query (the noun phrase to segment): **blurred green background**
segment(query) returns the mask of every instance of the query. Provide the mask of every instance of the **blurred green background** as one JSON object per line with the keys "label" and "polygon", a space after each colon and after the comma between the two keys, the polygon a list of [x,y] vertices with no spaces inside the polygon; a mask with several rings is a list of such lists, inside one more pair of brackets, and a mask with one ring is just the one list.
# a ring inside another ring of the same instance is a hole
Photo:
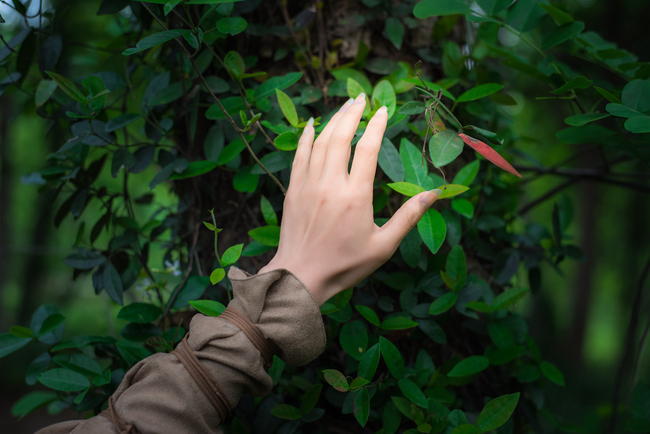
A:
{"label": "blurred green background", "polygon": [[[574,217],[568,232],[585,252],[585,262],[564,261],[557,272],[549,267],[542,270],[542,290],[517,306],[528,317],[532,335],[540,342],[543,355],[562,369],[567,380],[567,387],[548,390],[550,405],[565,423],[577,425],[589,432],[598,412],[609,412],[614,379],[642,270],[650,254],[650,207],[647,193],[630,191],[609,184],[581,181],[531,211],[527,220],[549,222],[554,202],[572,207]],[[114,319],[118,308],[95,296],[89,276],[72,281],[72,270],[60,261],[71,252],[79,223],[68,217],[57,230],[52,222],[58,203],[52,203],[47,195],[39,195],[37,186],[21,184],[20,176],[43,169],[47,156],[56,145],[45,139],[48,122],[37,115],[32,106],[21,107],[13,89],[0,97],[0,330],[5,331],[14,324],[27,325],[32,312],[41,302],[57,305],[67,319],[66,335],[116,333],[124,325]],[[638,55],[641,62],[649,61],[650,32],[647,27],[650,5],[647,0],[571,0],[563,2],[576,19],[586,22],[586,30],[596,30],[605,38]],[[519,148],[533,155],[545,164],[555,164],[577,151],[558,142],[555,135],[568,111],[563,112],[555,102],[537,101],[526,77],[522,75],[509,87],[519,104],[512,110],[517,134],[531,138]],[[111,57],[119,55],[121,43],[113,38],[119,31],[116,21],[109,16],[95,17],[99,1],[77,2],[65,32],[84,35],[87,45],[108,48],[103,51],[92,50],[82,45],[64,45],[79,77],[97,68],[110,69]],[[23,381],[26,367],[36,354],[25,349],[0,360],[0,427],[8,427],[6,432],[32,432],[38,427],[77,416],[69,413],[51,417],[42,409],[18,423],[9,414],[10,406],[29,389]],[[521,205],[533,200],[565,180],[549,175],[522,186],[526,192]],[[6,40],[14,34],[19,23],[9,7],[0,0],[0,13],[7,22],[0,25],[0,32]],[[646,282],[638,335],[635,339],[636,346],[650,318],[650,282]],[[650,382],[650,345],[645,345],[639,366],[639,380]],[[98,210],[88,209],[83,216],[89,226],[101,216]],[[576,161],[576,166],[591,164],[588,155]],[[109,186],[113,180],[105,169],[101,176]],[[154,257],[153,266],[163,268],[161,260]],[[624,385],[624,403],[630,385]]]}

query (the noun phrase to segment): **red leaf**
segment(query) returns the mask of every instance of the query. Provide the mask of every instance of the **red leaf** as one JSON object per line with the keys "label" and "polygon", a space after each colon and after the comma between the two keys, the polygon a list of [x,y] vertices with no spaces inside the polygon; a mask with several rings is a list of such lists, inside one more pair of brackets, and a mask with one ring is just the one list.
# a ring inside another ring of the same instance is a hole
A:
{"label": "red leaf", "polygon": [[489,146],[483,142],[461,133],[457,135],[469,146],[488,160],[497,166],[506,171],[521,178],[522,177],[508,162]]}

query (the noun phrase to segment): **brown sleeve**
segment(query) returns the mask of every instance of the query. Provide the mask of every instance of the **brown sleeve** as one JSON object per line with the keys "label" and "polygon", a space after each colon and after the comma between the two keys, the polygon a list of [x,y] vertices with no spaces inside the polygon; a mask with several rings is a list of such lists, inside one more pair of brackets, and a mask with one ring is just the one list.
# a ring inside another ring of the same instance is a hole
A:
{"label": "brown sleeve", "polygon": [[[221,421],[216,410],[176,356],[172,354],[158,353],[143,360],[129,370],[113,396],[113,406],[118,416],[128,425],[132,425],[142,434],[171,432],[179,434],[189,433],[219,433]],[[299,280],[287,270],[274,270],[254,277],[232,266],[228,275],[233,285],[234,297],[228,306],[244,314],[278,350],[277,355],[287,363],[298,366],[308,363],[317,357],[325,348],[325,332],[319,309],[311,294]],[[269,393],[273,383],[265,369],[263,357],[244,332],[227,319],[196,315],[190,324],[189,347],[216,380],[232,406],[236,406],[243,394],[262,396]],[[106,417],[96,416],[87,420],[66,422],[41,429],[37,434],[57,434],[91,432],[101,434],[114,434],[118,432]]]}

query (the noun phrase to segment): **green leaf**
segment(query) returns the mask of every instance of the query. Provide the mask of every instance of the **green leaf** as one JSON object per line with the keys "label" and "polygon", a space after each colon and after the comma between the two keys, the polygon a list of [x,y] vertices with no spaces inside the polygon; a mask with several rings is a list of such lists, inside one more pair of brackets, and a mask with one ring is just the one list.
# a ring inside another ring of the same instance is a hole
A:
{"label": "green leaf", "polygon": [[417,405],[423,408],[429,408],[428,402],[426,397],[420,388],[412,381],[408,379],[404,378],[398,381],[398,386],[399,388],[405,396],[407,398],[412,402]]}
{"label": "green leaf", "polygon": [[490,355],[490,363],[493,365],[502,365],[510,362],[523,353],[525,346],[516,346],[514,347],[500,348],[493,351]]}
{"label": "green leaf", "polygon": [[118,313],[117,318],[132,322],[143,324],[149,323],[160,317],[162,313],[160,308],[151,304],[147,303],[136,302],[123,307]]}
{"label": "green leaf", "polygon": [[292,126],[296,127],[298,124],[298,117],[295,106],[292,101],[287,94],[280,90],[276,88],[276,93],[279,105],[285,117],[289,122]]}
{"label": "green leaf", "polygon": [[144,348],[139,344],[134,342],[126,341],[119,341],[116,345],[118,350],[122,356],[129,365],[133,365],[145,358],[150,356],[151,354],[148,350]]}
{"label": "green leaf", "polygon": [[[243,99],[239,96],[230,96],[232,97],[227,97],[220,100],[222,105],[226,112],[232,116],[236,116],[240,111],[246,109],[246,105]],[[205,114],[207,119],[212,120],[226,119],[226,116],[218,105],[215,103],[209,107]]]}
{"label": "green leaf", "polygon": [[463,193],[469,189],[469,187],[462,185],[450,184],[445,185],[437,187],[437,189],[441,189],[443,190],[442,194],[438,198],[438,200],[445,199],[456,196]]}
{"label": "green leaf", "polygon": [[241,33],[247,28],[248,22],[244,18],[240,17],[229,17],[219,19],[216,24],[218,30],[222,33],[226,34],[235,35]]}
{"label": "green leaf", "polygon": [[375,87],[373,91],[372,98],[372,102],[377,101],[379,105],[373,108],[377,109],[382,106],[386,106],[388,111],[388,120],[392,117],[395,112],[396,108],[396,95],[393,87],[388,80],[381,80]]}
{"label": "green leaf", "polygon": [[517,405],[520,395],[519,391],[516,393],[502,396],[494,399],[487,404],[480,413],[477,420],[477,424],[480,429],[484,431],[489,431],[494,430],[504,425],[513,413]]}
{"label": "green leaf", "polygon": [[469,219],[473,218],[474,212],[474,207],[471,202],[466,199],[456,199],[452,201],[452,208],[461,215]]}
{"label": "green leaf", "polygon": [[565,385],[564,377],[561,371],[554,365],[547,361],[543,361],[538,365],[543,375],[551,381],[556,384],[563,386]]}
{"label": "green leaf", "polygon": [[80,391],[90,387],[90,381],[84,376],[68,369],[59,368],[55,368],[38,375],[38,380],[44,385],[55,390],[64,391]]}
{"label": "green leaf", "polygon": [[376,372],[379,363],[380,355],[380,349],[379,344],[375,344],[367,350],[359,362],[358,373],[359,376],[370,381],[372,380]]}
{"label": "green leaf", "polygon": [[219,316],[226,308],[222,303],[216,301],[210,300],[198,300],[194,301],[190,301],[189,304],[205,315],[215,317]]}
{"label": "green leaf", "polygon": [[382,336],[379,336],[379,344],[382,357],[391,374],[395,379],[399,379],[403,377],[405,373],[405,368],[404,361],[401,354],[394,344]]}
{"label": "green leaf", "polygon": [[215,268],[210,275],[210,282],[214,285],[215,285],[225,278],[226,274],[224,269],[222,268]]}
{"label": "green leaf", "polygon": [[591,122],[606,118],[611,115],[607,113],[589,113],[587,114],[582,114],[570,116],[564,119],[565,123],[572,126],[580,126],[585,125]]}
{"label": "green leaf", "polygon": [[426,191],[426,189],[414,184],[407,182],[399,182],[395,183],[390,183],[386,185],[397,192],[406,196],[411,197],[416,195],[422,192]]}
{"label": "green leaf", "polygon": [[540,3],[539,5],[553,18],[557,25],[561,26],[570,23],[574,21],[573,17],[566,12],[555,7],[550,5]]}
{"label": "green leaf", "polygon": [[442,167],[454,161],[462,152],[464,144],[463,140],[456,134],[448,130],[440,131],[435,135],[431,137],[429,144],[429,153],[435,167]]}
{"label": "green leaf", "polygon": [[428,176],[428,168],[421,151],[417,148],[406,138],[402,138],[400,143],[399,154],[404,166],[404,178],[406,182],[418,185],[428,190],[433,187],[432,181]]}
{"label": "green leaf", "polygon": [[245,63],[243,59],[240,54],[236,51],[230,50],[232,51],[228,51],[224,57],[224,65],[235,77],[239,77],[245,73]]}
{"label": "green leaf", "polygon": [[387,330],[400,330],[412,328],[418,326],[418,323],[414,321],[409,318],[401,316],[395,316],[397,317],[392,317],[385,320],[381,323],[380,328]]}
{"label": "green leaf", "polygon": [[447,256],[445,272],[451,279],[455,283],[451,289],[456,292],[462,289],[466,281],[467,273],[466,260],[464,252],[460,245],[457,245],[452,248]]}
{"label": "green leaf", "polygon": [[283,151],[291,151],[296,149],[298,145],[299,140],[297,136],[292,132],[287,131],[287,132],[282,133],[275,138],[273,142],[275,147]]}
{"label": "green leaf", "polygon": [[355,393],[353,404],[353,412],[358,423],[363,427],[365,427],[369,416],[370,404],[370,400],[367,388],[364,388],[359,391]]}
{"label": "green leaf", "polygon": [[476,311],[486,313],[490,313],[494,312],[494,309],[489,305],[483,302],[477,301],[471,301],[466,304],[466,307]]}
{"label": "green leaf", "polygon": [[637,111],[628,107],[628,106],[621,104],[611,103],[606,105],[606,110],[611,114],[618,117],[630,118],[638,116],[643,116],[643,113]]}
{"label": "green leaf", "polygon": [[380,320],[379,318],[373,309],[369,307],[360,305],[356,305],[355,307],[356,309],[367,321],[376,326],[380,326]]}
{"label": "green leaf", "polygon": [[12,353],[25,346],[31,342],[31,338],[24,338],[15,336],[10,333],[2,333],[0,336],[0,358]]}
{"label": "green leaf", "polygon": [[237,262],[241,254],[244,244],[238,244],[228,248],[222,255],[222,267],[226,267],[232,265]]}
{"label": "green leaf", "polygon": [[30,328],[22,326],[14,326],[10,327],[9,332],[14,336],[20,338],[30,338],[34,336],[34,333]]}
{"label": "green leaf", "polygon": [[362,72],[355,69],[344,68],[342,69],[338,69],[331,72],[334,77],[338,80],[347,82],[348,78],[351,78],[363,88],[362,92],[366,93],[367,96],[372,94],[373,87],[366,75]]}
{"label": "green leaf", "polygon": [[19,420],[34,411],[44,406],[57,399],[57,393],[49,391],[34,391],[25,395],[15,402],[11,409],[11,414]]}
{"label": "green leaf", "polygon": [[457,294],[452,292],[443,295],[439,297],[430,304],[429,311],[429,315],[438,315],[443,313],[447,311],[453,307],[457,301]]}
{"label": "green leaf", "polygon": [[183,86],[185,86],[188,92],[191,85],[188,81],[184,84],[179,81],[169,85],[164,88],[159,90],[156,94],[147,101],[146,104],[150,109],[156,106],[168,104],[173,102],[181,98],[185,93]]}
{"label": "green leaf", "polygon": [[195,177],[202,175],[211,171],[216,168],[218,164],[214,162],[205,160],[196,161],[190,162],[186,168],[182,172],[178,173],[174,173],[168,178],[171,180],[183,179]]}
{"label": "green leaf", "polygon": [[495,345],[499,348],[513,347],[515,344],[515,339],[513,334],[511,330],[505,325],[500,323],[490,322],[488,325],[488,333]]}
{"label": "green leaf", "polygon": [[360,377],[355,378],[350,384],[350,391],[352,391],[356,389],[358,389],[370,383],[370,381],[363,378],[359,376]]}
{"label": "green leaf", "polygon": [[300,410],[303,415],[309,414],[314,408],[318,402],[321,394],[323,385],[321,384],[317,384],[308,388],[305,393],[302,399],[301,403]]}
{"label": "green leaf", "polygon": [[368,342],[368,334],[365,325],[359,319],[345,324],[341,330],[339,337],[341,346],[346,353],[356,360],[360,360],[367,348]]}
{"label": "green leaf", "polygon": [[477,3],[488,15],[492,16],[496,16],[497,14],[511,5],[511,0],[478,0]]}
{"label": "green leaf", "polygon": [[35,97],[35,104],[38,109],[40,107],[47,102],[52,95],[56,89],[58,85],[56,81],[50,80],[41,80],[36,90]]}
{"label": "green leaf", "polygon": [[269,225],[267,226],[259,227],[248,231],[249,236],[254,240],[266,246],[275,247],[279,246],[280,230],[280,226]]}
{"label": "green leaf", "polygon": [[62,314],[58,313],[54,313],[47,316],[43,322],[36,336],[42,336],[48,333],[56,328],[64,322],[65,318]]}
{"label": "green leaf", "polygon": [[74,84],[73,82],[62,76],[58,74],[53,72],[47,71],[46,73],[50,76],[65,93],[73,99],[85,105],[86,100],[85,97]]}
{"label": "green leaf", "polygon": [[650,110],[650,79],[643,80],[639,79],[635,79],[627,84],[623,89],[621,97],[622,103],[631,108],[640,112],[645,112]]}
{"label": "green leaf", "polygon": [[488,358],[484,356],[471,356],[464,359],[457,363],[447,375],[449,377],[460,377],[472,375],[480,372],[484,370],[488,367],[490,363]]}
{"label": "green leaf", "polygon": [[178,309],[187,306],[191,300],[199,300],[207,288],[210,284],[210,278],[206,276],[191,276],[187,281],[182,289],[181,289],[173,303],[172,309]]}
{"label": "green leaf", "polygon": [[528,292],[529,288],[511,288],[498,295],[494,300],[493,305],[494,309],[497,310],[503,309],[510,306],[522,297]]}
{"label": "green leaf", "polygon": [[123,287],[121,279],[119,274],[112,263],[108,263],[104,265],[103,279],[104,287],[107,293],[112,300],[121,305],[123,305]]}
{"label": "green leaf", "polygon": [[100,253],[96,252],[91,252],[87,250],[83,249],[79,249],[76,253],[67,257],[63,261],[64,263],[72,268],[85,270],[90,269],[103,264],[106,262],[106,257]]}
{"label": "green leaf", "polygon": [[331,369],[327,369],[322,371],[324,375],[325,380],[335,389],[341,392],[348,392],[349,386],[346,377],[340,372],[336,370]]}
{"label": "green leaf", "polygon": [[546,32],[542,38],[541,45],[543,51],[556,46],[574,37],[584,30],[585,24],[581,21],[575,21],[556,28],[548,32]]}
{"label": "green leaf", "polygon": [[135,48],[129,48],[122,53],[123,55],[128,56],[162,44],[171,40],[191,33],[191,30],[187,29],[175,29],[173,30],[168,30],[157,33],[144,38],[137,43]]}
{"label": "green leaf", "polygon": [[459,0],[423,0],[416,4],[413,10],[413,15],[417,18],[422,19],[434,16],[441,16],[461,14],[466,14],[470,12],[470,10],[466,4]]}
{"label": "green leaf", "polygon": [[417,225],[418,231],[422,239],[425,244],[434,255],[436,253],[442,245],[446,235],[446,223],[443,217],[437,210],[429,209],[420,220]]}
{"label": "green leaf", "polygon": [[168,0],[164,6],[164,15],[167,16],[177,5],[183,1],[184,0]]}
{"label": "green leaf", "polygon": [[283,76],[273,77],[262,83],[255,91],[255,100],[258,101],[273,95],[276,91],[276,89],[281,90],[286,89],[298,81],[299,81],[302,76],[302,72],[292,72]]}
{"label": "green leaf", "polygon": [[127,113],[116,117],[110,120],[106,125],[105,132],[112,132],[122,128],[134,122],[142,117],[142,114],[131,113]]}
{"label": "green leaf", "polygon": [[397,50],[401,50],[403,39],[405,33],[405,29],[403,24],[398,18],[392,17],[388,17],[385,21],[384,31],[388,39],[393,45]]}
{"label": "green leaf", "polygon": [[102,375],[102,369],[96,361],[90,357],[84,354],[58,354],[54,356],[53,361],[64,368],[69,369],[86,376],[98,376]]}
{"label": "green leaf", "polygon": [[483,98],[500,91],[504,86],[500,84],[494,83],[487,83],[475,87],[467,91],[462,94],[457,98],[457,102],[467,102],[477,100]]}
{"label": "green leaf", "polygon": [[625,129],[633,133],[646,133],[650,132],[650,116],[638,116],[627,119],[624,125]]}
{"label": "green leaf", "polygon": [[560,95],[571,90],[576,89],[587,89],[592,85],[593,81],[588,79],[583,76],[579,76],[572,79],[560,87],[550,92],[556,95]]}
{"label": "green leaf", "polygon": [[217,159],[217,165],[221,166],[227,164],[240,154],[244,150],[246,146],[244,142],[241,138],[237,138],[232,142],[224,147]]}
{"label": "green leaf", "polygon": [[282,419],[289,420],[294,420],[298,419],[303,416],[299,409],[291,405],[287,404],[279,404],[271,409],[271,414]]}
{"label": "green leaf", "polygon": [[[289,167],[291,163],[291,156],[289,153],[278,151],[274,151],[269,153],[262,157],[260,161],[266,168],[270,173],[278,172],[285,169]],[[256,165],[251,169],[251,173],[261,175],[266,173],[260,165]]]}
{"label": "green leaf", "polygon": [[389,139],[384,137],[378,155],[378,163],[380,167],[391,180],[396,183],[404,181],[405,172],[403,164],[397,149]]}
{"label": "green leaf", "polygon": [[411,115],[417,115],[423,113],[425,110],[425,104],[420,101],[410,101],[402,105],[398,110],[398,114]]}
{"label": "green leaf", "polygon": [[480,165],[480,160],[475,160],[462,167],[458,172],[453,179],[452,184],[457,184],[464,185],[469,187],[476,177],[478,173]]}
{"label": "green leaf", "polygon": [[597,92],[611,103],[622,104],[622,102],[619,98],[608,91],[597,86],[594,86],[594,88]]}
{"label": "green leaf", "polygon": [[260,207],[263,217],[265,221],[268,225],[277,226],[278,222],[277,216],[269,200],[262,194],[260,202]]}

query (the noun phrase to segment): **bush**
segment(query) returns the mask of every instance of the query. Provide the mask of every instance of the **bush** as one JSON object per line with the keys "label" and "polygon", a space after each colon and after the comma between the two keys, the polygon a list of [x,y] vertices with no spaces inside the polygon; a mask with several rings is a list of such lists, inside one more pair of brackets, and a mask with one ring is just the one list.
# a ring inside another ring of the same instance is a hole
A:
{"label": "bush", "polygon": [[[329,338],[325,355],[304,368],[290,368],[276,357],[270,372],[275,386],[273,394],[257,401],[243,399],[230,423],[229,432],[332,431],[336,425],[352,431],[427,433],[529,432],[538,427],[564,429],[545,405],[545,390],[565,385],[564,375],[540,351],[515,303],[540,289],[543,265],[583,259],[582,251],[565,236],[573,213],[570,201],[558,201],[548,222],[530,221],[527,212],[582,176],[576,169],[544,166],[515,145],[524,141],[513,129],[513,114],[522,93],[553,101],[555,111],[574,111],[554,135],[567,146],[585,144],[597,149],[604,163],[588,175],[636,188],[633,181],[620,181],[621,174],[648,168],[650,131],[650,68],[633,54],[606,41],[559,6],[533,0],[480,0],[362,1],[350,3],[337,22],[337,5],[321,2],[311,6],[250,0],[244,2],[103,0],[94,19],[84,15],[81,3],[54,2],[52,9],[39,11],[39,27],[23,26],[0,53],[8,72],[0,91],[13,92],[51,124],[58,150],[47,157],[47,168],[22,178],[61,203],[53,219],[56,227],[69,217],[79,223],[74,252],[64,260],[74,277],[90,276],[95,294],[105,293],[122,307],[116,317],[130,322],[118,335],[64,337],[65,318],[54,305],[39,306],[28,327],[16,326],[0,336],[0,357],[29,345],[47,347],[27,368],[26,383],[45,385],[53,391],[33,391],[16,403],[12,412],[21,418],[45,404],[52,413],[67,408],[89,415],[99,413],[129,367],[155,352],[172,350],[196,311],[217,317],[231,297],[226,271],[233,263],[252,271],[267,263],[278,243],[282,201],[298,136],[312,115],[319,132],[342,102],[365,91],[368,99],[365,120],[386,104],[390,120],[381,149],[374,193],[375,222],[382,226],[407,196],[440,186],[445,194],[410,233],[388,263],[356,287],[339,294],[321,307]],[[548,173],[564,176],[567,183],[520,207],[527,182]],[[640,382],[631,402],[631,427],[648,427],[650,394]],[[90,54],[74,54],[67,44],[89,41]],[[592,71],[595,66],[611,72],[609,81]]]}

